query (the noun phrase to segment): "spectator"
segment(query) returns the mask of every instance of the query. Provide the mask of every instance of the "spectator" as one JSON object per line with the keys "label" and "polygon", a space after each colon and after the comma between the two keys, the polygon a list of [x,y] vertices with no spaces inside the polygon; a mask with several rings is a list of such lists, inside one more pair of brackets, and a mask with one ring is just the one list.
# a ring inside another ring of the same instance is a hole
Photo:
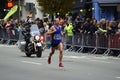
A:
{"label": "spectator", "polygon": [[92,35],[96,32],[98,28],[97,27],[97,20],[94,19],[90,27],[90,34]]}
{"label": "spectator", "polygon": [[66,32],[67,36],[67,43],[70,44],[72,43],[73,31],[73,27],[72,22],[68,22],[65,27],[64,30]]}
{"label": "spectator", "polygon": [[115,22],[114,21],[110,21],[109,23],[108,32],[106,33],[111,34],[115,34],[117,31],[117,27],[115,26]]}
{"label": "spectator", "polygon": [[85,43],[84,41],[85,46],[90,46],[90,42],[91,44],[90,39],[89,33],[90,35],[90,28],[91,24],[90,21],[91,23],[90,18],[87,18],[84,26],[85,26],[84,29]]}
{"label": "spectator", "polygon": [[120,22],[119,20],[118,27],[118,32],[120,35]]}
{"label": "spectator", "polygon": [[105,30],[106,30],[106,20],[104,18],[100,20],[101,28]]}
{"label": "spectator", "polygon": [[81,31],[82,21],[77,21],[79,22],[75,22],[75,24],[73,28],[74,38],[74,44],[76,44],[81,45],[82,37]]}

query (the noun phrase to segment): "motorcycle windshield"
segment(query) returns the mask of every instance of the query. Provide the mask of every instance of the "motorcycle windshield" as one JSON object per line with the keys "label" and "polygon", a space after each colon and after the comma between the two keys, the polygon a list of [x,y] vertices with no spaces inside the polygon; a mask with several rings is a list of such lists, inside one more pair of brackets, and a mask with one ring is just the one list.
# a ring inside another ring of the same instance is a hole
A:
{"label": "motorcycle windshield", "polygon": [[37,25],[35,24],[33,24],[32,26],[31,24],[30,31],[31,36],[41,35],[40,34],[40,32]]}

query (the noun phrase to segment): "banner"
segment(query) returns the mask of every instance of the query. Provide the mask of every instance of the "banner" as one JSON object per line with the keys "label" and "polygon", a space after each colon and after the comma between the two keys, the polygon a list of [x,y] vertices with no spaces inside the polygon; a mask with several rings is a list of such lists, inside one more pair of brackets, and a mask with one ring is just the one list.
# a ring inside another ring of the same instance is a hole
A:
{"label": "banner", "polygon": [[13,6],[4,18],[4,20],[6,20],[11,16],[17,11],[18,7],[16,4],[15,6]]}

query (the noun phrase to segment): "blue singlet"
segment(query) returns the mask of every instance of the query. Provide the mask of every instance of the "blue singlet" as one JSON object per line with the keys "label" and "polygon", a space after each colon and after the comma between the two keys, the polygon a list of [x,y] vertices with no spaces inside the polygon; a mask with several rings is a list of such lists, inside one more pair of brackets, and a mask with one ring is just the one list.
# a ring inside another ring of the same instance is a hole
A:
{"label": "blue singlet", "polygon": [[61,30],[60,26],[57,27],[55,24],[54,27],[56,30],[56,32],[52,34],[52,44],[58,44],[62,41]]}

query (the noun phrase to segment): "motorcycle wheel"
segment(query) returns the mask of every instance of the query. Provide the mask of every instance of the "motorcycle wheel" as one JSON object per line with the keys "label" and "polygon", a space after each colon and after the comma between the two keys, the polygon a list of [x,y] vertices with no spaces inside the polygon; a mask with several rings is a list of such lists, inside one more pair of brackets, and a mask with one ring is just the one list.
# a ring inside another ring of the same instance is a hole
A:
{"label": "motorcycle wheel", "polygon": [[38,49],[37,47],[38,51],[36,55],[37,57],[41,57],[42,55],[42,47],[38,47]]}
{"label": "motorcycle wheel", "polygon": [[27,57],[31,57],[33,50],[32,52],[33,48],[33,45],[30,43],[29,43],[27,48],[26,55]]}

